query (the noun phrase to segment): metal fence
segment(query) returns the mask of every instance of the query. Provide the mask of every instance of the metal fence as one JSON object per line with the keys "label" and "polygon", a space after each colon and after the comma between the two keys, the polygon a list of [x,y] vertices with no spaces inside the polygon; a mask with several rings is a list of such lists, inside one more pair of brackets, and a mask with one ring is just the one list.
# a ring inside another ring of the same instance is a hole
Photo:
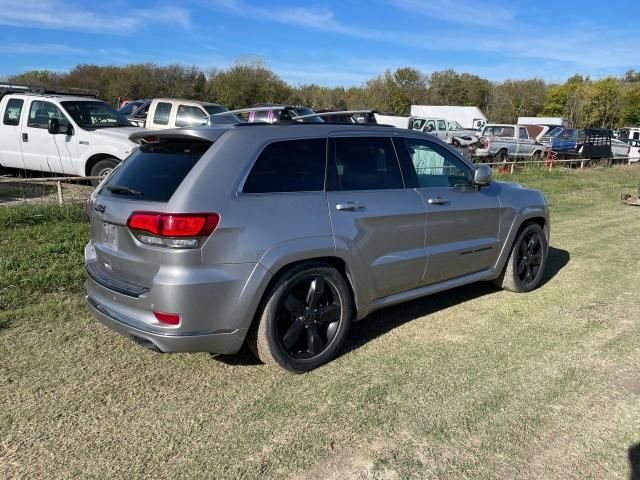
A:
{"label": "metal fence", "polygon": [[94,187],[91,184],[91,180],[99,180],[103,177],[51,177],[29,178],[10,176],[1,176],[0,181],[0,206],[5,206],[26,203],[56,203],[60,204],[86,201]]}
{"label": "metal fence", "polygon": [[[13,176],[1,176],[0,181],[0,206],[6,206],[27,203],[57,203],[61,205],[65,203],[78,203],[85,202],[94,188],[91,184],[91,180],[100,180],[102,177],[54,177],[28,178]],[[583,169],[595,166],[608,166],[624,164],[640,163],[636,158],[619,158],[596,160],[592,159],[532,160],[481,163],[496,169],[502,173],[513,174],[519,169],[527,167],[535,167],[544,168],[551,171],[555,168],[562,168]]]}

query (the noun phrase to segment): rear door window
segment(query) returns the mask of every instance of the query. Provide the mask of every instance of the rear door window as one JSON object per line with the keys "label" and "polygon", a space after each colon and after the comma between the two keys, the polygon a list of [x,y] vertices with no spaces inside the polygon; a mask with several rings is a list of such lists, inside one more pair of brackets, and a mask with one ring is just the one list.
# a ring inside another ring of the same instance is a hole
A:
{"label": "rear door window", "polygon": [[206,125],[207,121],[207,115],[199,107],[186,105],[179,105],[177,110],[176,119],[175,123],[177,127],[182,127],[198,125]]}
{"label": "rear door window", "polygon": [[24,101],[21,99],[10,99],[7,103],[3,118],[3,125],[18,126]]}
{"label": "rear door window", "polygon": [[293,192],[310,191],[323,191],[325,180],[326,152],[326,138],[315,139],[293,140],[274,142],[265,147],[256,161],[243,187],[243,193]]}
{"label": "rear door window", "polygon": [[411,164],[417,176],[418,186],[422,188],[463,186],[472,185],[472,177],[470,168],[445,148],[427,140],[411,138],[398,139],[399,151],[401,155],[407,154],[411,160]]}
{"label": "rear door window", "polygon": [[330,166],[332,179],[336,180],[332,186],[342,191],[359,190],[398,189],[404,188],[403,181],[397,157],[390,138],[380,137],[354,137],[350,138],[336,138],[332,140],[334,155]]}
{"label": "rear door window", "polygon": [[173,140],[166,142],[142,145],[124,161],[107,181],[101,191],[108,195],[125,196],[133,200],[167,202],[187,175],[211,145],[211,141]]}
{"label": "rear door window", "polygon": [[172,106],[171,103],[159,102],[156,107],[153,119],[153,123],[159,125],[168,125]]}

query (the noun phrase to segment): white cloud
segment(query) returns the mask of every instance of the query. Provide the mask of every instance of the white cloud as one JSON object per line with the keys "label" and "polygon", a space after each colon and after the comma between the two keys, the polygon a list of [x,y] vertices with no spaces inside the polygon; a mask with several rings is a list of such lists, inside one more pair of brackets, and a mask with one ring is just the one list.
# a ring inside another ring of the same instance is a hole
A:
{"label": "white cloud", "polygon": [[43,55],[74,54],[85,54],[90,53],[86,50],[63,44],[41,43],[36,44],[24,43],[0,43],[0,53],[12,54]]}
{"label": "white cloud", "polygon": [[461,24],[465,24],[498,27],[502,27],[506,26],[513,21],[514,15],[512,11],[503,7],[483,1],[453,0],[388,0],[388,3],[395,7],[447,22]]}
{"label": "white cloud", "polygon": [[102,13],[95,10],[89,10],[83,5],[65,0],[0,0],[0,25],[70,31],[77,31],[95,33],[130,33],[139,25],[144,26],[144,20],[152,20],[165,23],[170,22],[185,27],[190,26],[190,15],[188,11],[180,7],[166,6],[159,6],[155,8],[120,10],[117,15]]}

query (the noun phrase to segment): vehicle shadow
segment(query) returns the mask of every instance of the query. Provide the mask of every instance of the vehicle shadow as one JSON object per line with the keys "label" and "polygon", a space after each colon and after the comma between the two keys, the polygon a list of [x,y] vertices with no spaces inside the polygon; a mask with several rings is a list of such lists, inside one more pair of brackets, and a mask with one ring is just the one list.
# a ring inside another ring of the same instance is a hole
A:
{"label": "vehicle shadow", "polygon": [[630,447],[628,451],[628,456],[630,469],[630,473],[629,480],[640,480],[640,442]]}
{"label": "vehicle shadow", "polygon": [[[498,291],[491,282],[480,282],[455,288],[374,312],[363,321],[353,324],[345,346],[340,354],[347,353],[360,347],[380,336],[408,322],[477,298],[492,294]],[[550,246],[544,277],[540,286],[544,285],[557,275],[559,271],[567,265],[570,260],[570,255],[568,251]]]}
{"label": "vehicle shadow", "polygon": [[[380,336],[410,321],[483,296],[492,294],[498,291],[490,282],[480,282],[445,291],[374,312],[364,320],[353,324],[345,345],[339,355],[343,355],[360,347]],[[556,276],[559,271],[567,265],[570,259],[570,254],[566,250],[549,247],[549,253],[544,277],[541,286]],[[231,366],[251,366],[261,364],[245,344],[237,354],[231,355],[211,354],[211,358]]]}

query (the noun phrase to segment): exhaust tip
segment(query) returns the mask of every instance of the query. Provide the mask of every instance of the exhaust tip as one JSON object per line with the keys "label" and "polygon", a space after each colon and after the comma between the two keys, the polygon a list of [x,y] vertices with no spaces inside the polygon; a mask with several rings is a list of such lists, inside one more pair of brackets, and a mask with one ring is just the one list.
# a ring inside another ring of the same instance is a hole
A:
{"label": "exhaust tip", "polygon": [[151,341],[140,337],[134,336],[129,337],[136,343],[141,346],[149,350],[154,351],[158,353],[163,353],[161,349],[155,344]]}

